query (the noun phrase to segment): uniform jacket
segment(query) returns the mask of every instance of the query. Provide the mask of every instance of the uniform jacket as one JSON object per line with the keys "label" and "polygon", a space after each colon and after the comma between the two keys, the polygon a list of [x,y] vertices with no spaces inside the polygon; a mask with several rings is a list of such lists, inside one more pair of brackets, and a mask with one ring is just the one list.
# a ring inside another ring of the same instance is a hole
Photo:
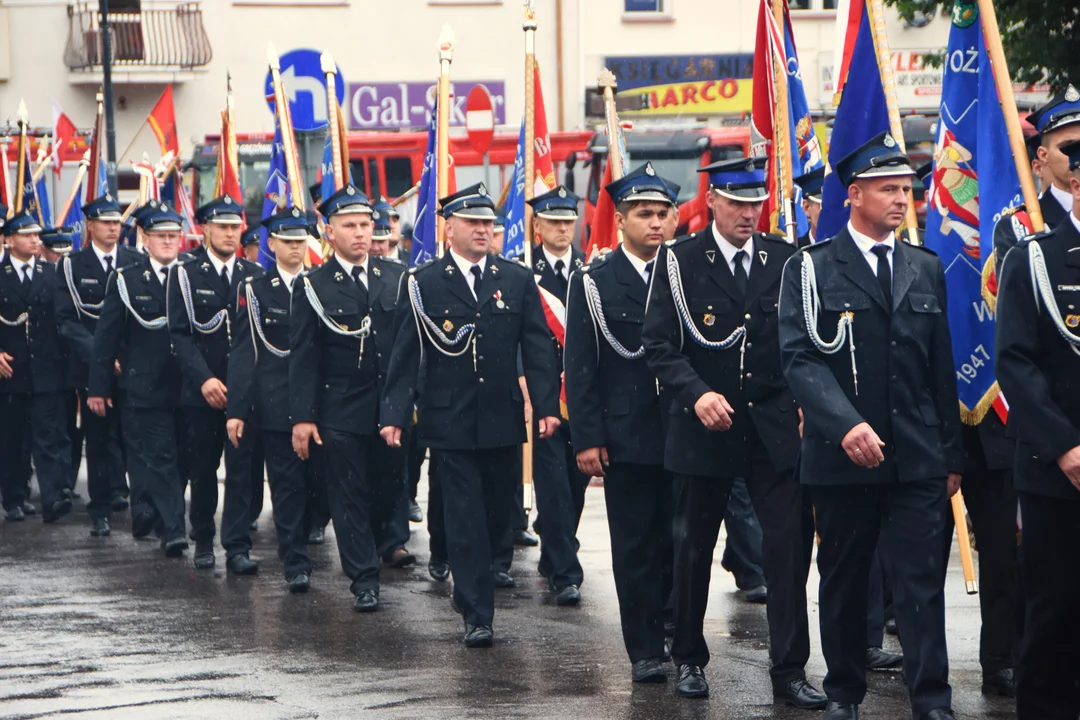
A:
{"label": "uniform jacket", "polygon": [[117,280],[118,273],[124,278],[132,308],[144,320],[149,322],[166,316],[166,292],[160,280],[155,277],[148,257],[144,256],[112,274],[109,279],[100,318],[94,334],[92,359],[89,375],[88,395],[94,397],[114,397],[114,361],[119,358],[126,388],[124,399],[131,407],[169,409],[178,407],[181,388],[181,372],[167,325],[155,330],[144,328],[130,313],[120,296]]}
{"label": "uniform jacket", "polygon": [[[238,290],[236,319],[233,329],[233,343],[229,359],[227,416],[250,422],[254,413],[264,431],[291,432],[292,424],[289,412],[289,358],[279,356],[265,345],[287,352],[289,348],[291,295],[276,266],[266,272],[248,276]],[[250,286],[254,302],[249,302],[246,291]],[[262,336],[252,323],[257,317]],[[295,278],[296,285],[301,286],[302,280]]]}
{"label": "uniform jacket", "polygon": [[[762,441],[777,472],[794,470],[798,455],[798,420],[794,400],[781,372],[777,338],[777,300],[784,261],[796,251],[792,245],[771,236],[756,234],[745,297],[740,299],[731,270],[720,251],[710,229],[675,240],[658,258],[643,329],[643,339],[648,365],[672,398],[664,464],[672,472],[701,475],[745,477],[750,468],[750,452],[754,435]],[[707,341],[721,341],[743,324],[747,329],[745,357],[740,371],[740,342],[725,350],[706,349],[696,342],[680,321],[672,295],[667,268],[672,254],[678,259],[690,320]],[[726,431],[707,430],[693,409],[698,399],[710,390],[722,394],[734,410],[733,427]]]}
{"label": "uniform jacket", "polygon": [[[89,368],[92,357],[92,340],[101,311],[91,307],[101,305],[105,296],[108,277],[100,260],[92,248],[88,246],[82,250],[68,254],[57,266],[59,278],[58,312],[62,315],[60,331],[68,349],[72,379],[78,388],[86,388],[89,380]],[[142,254],[122,244],[117,247],[117,268],[138,262]]]}
{"label": "uniform jacket", "polygon": [[[292,298],[289,370],[290,414],[293,423],[312,422],[341,431],[365,435],[375,434],[377,430],[379,400],[389,364],[394,340],[395,310],[399,281],[406,268],[399,263],[379,257],[369,257],[366,288],[352,279],[336,259],[331,259],[297,279]],[[359,329],[365,317],[371,317],[371,334],[361,343],[360,338],[341,335],[328,328],[315,312],[304,290],[304,277],[309,282],[329,318],[349,330]]]}
{"label": "uniform jacket", "polygon": [[1055,228],[1067,220],[1069,214],[1049,189],[1047,189],[1040,197],[1040,208],[1043,214],[1044,221],[1046,228],[1050,229]]}
{"label": "uniform jacket", "polygon": [[574,450],[578,452],[595,447],[606,447],[611,462],[662,465],[664,458],[664,437],[657,383],[644,358],[628,360],[617,353],[594,322],[585,297],[584,276],[591,278],[599,294],[607,327],[613,337],[629,352],[640,349],[648,288],[621,248],[602,256],[571,276],[567,303],[565,369],[567,404],[572,419],[571,432]]}
{"label": "uniform jacket", "polygon": [[[230,287],[226,289],[205,251],[178,263],[170,273],[168,305],[169,328],[183,375],[181,405],[187,407],[210,407],[201,392],[202,385],[212,377],[226,382],[228,361],[235,310],[236,291],[245,277],[264,271],[258,264],[242,259],[236,259],[230,281]],[[212,333],[202,333],[192,326],[182,293],[180,275],[185,272],[190,284],[192,306],[196,323],[207,323],[221,310],[227,310],[227,319]]]}
{"label": "uniform jacket", "polygon": [[[932,251],[897,241],[893,254],[893,302],[890,316],[876,276],[846,228],[835,237],[804,250],[787,262],[780,302],[780,343],[784,373],[805,415],[801,465],[801,481],[810,484],[872,484],[946,477],[949,472],[963,472],[963,454],[955,373],[948,322],[943,265]],[[831,356],[818,351],[808,336],[804,319],[801,273],[804,252],[814,260],[821,309],[817,325],[822,340],[834,339],[841,313],[853,312],[858,388],[856,393],[848,344]],[[843,451],[841,441],[850,429],[866,421],[884,442],[885,462],[873,470],[855,466]]]}
{"label": "uniform jacket", "polygon": [[[35,260],[31,283],[27,289],[23,287],[11,256],[8,252],[0,266],[0,330],[0,351],[14,356],[10,363],[14,372],[10,379],[0,378],[0,394],[22,394],[59,392],[68,386],[56,312],[56,298],[58,279],[54,265],[39,258]],[[28,314],[26,322],[13,326],[6,324],[15,321],[24,313]]]}
{"label": "uniform jacket", "polygon": [[[566,300],[560,281],[539,245],[533,252],[533,267],[534,275],[538,277],[537,284],[542,288],[553,295],[565,306]],[[570,267],[566,270],[568,276],[585,265],[585,256],[579,249],[571,247]],[[562,368],[563,362],[563,349],[556,338],[548,332],[555,350],[558,368]]]}
{"label": "uniform jacket", "polygon": [[[464,325],[475,323],[475,336],[449,348],[452,353],[468,348],[455,357],[449,357],[433,345],[422,322],[418,320],[409,299],[407,278],[403,281],[398,303],[399,328],[382,405],[381,426],[410,427],[414,402],[418,405],[418,445],[438,449],[466,450],[500,448],[525,442],[524,404],[517,373],[519,350],[536,417],[559,417],[559,371],[532,272],[521,264],[488,254],[477,300],[449,252],[446,256],[409,271],[417,283],[426,314],[451,340]],[[420,377],[427,378],[423,389],[417,385]]]}
{"label": "uniform jacket", "polygon": [[[1010,405],[1009,430],[1017,439],[1014,469],[1014,482],[1017,489],[1046,496],[1080,500],[1080,492],[1073,487],[1055,462],[1059,456],[1080,444],[1080,359],[1060,334],[1040,301],[1035,305],[1028,250],[1030,242],[1024,241],[1008,253],[1002,270],[997,311],[995,368],[1000,385]],[[1067,218],[1053,230],[1037,238],[1044,255],[1055,302],[1067,327],[1076,335],[1074,323],[1080,322],[1080,235],[1071,221]]]}

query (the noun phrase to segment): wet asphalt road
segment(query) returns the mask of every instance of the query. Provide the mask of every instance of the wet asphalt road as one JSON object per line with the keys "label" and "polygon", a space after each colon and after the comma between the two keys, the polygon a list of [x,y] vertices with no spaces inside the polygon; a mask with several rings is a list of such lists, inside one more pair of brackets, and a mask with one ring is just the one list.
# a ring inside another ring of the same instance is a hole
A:
{"label": "wet asphalt road", "polygon": [[[668,718],[816,718],[821,715],[773,706],[769,684],[764,606],[748,606],[736,593],[732,577],[720,568],[718,546],[706,632],[714,657],[707,670],[713,693],[708,701],[675,698],[673,685],[632,686],[620,635],[602,488],[590,488],[580,534],[585,577],[583,605],[574,609],[554,606],[536,569],[539,549],[518,549],[513,570],[518,589],[497,591],[496,645],[490,650],[466,650],[461,643],[461,620],[449,609],[450,584],[432,582],[427,573],[427,534],[416,524],[410,547],[421,559],[415,568],[382,571],[381,611],[370,616],[353,613],[347,580],[341,575],[331,527],[324,546],[312,549],[316,569],[309,594],[293,596],[286,592],[276,554],[268,499],[254,542],[263,569],[256,578],[226,575],[223,551],[218,547],[218,570],[195,572],[190,559],[166,560],[155,541],[132,539],[127,513],[114,514],[112,537],[91,539],[83,506],[56,525],[44,526],[38,515],[24,523],[0,523],[0,718],[225,718],[229,720],[295,718],[575,718],[629,720]],[[955,707],[960,718],[1013,718],[1010,701],[984,699],[980,694],[978,598],[966,596],[955,551],[948,581],[948,625]],[[861,715],[868,720],[910,718],[905,689],[899,675],[874,675]],[[817,574],[810,570],[812,654],[807,674],[818,687],[825,669],[817,636]]]}

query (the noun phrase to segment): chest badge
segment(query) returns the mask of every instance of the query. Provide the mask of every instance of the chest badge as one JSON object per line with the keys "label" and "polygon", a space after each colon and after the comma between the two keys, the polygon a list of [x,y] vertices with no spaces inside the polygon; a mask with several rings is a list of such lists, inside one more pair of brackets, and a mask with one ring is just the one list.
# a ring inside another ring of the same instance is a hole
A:
{"label": "chest badge", "polygon": [[151,277],[151,271],[147,270],[143,272],[144,283],[145,282],[149,282]]}
{"label": "chest badge", "polygon": [[374,277],[380,277],[381,275],[381,271],[379,267],[377,266],[373,266],[371,272]]}
{"label": "chest badge", "polygon": [[706,313],[703,318],[703,324],[708,327],[712,327],[715,323],[716,319],[715,315],[712,313]]}
{"label": "chest badge", "polygon": [[1068,327],[1073,328],[1080,326],[1080,315],[1072,314],[1068,314],[1065,319],[1065,323]]}
{"label": "chest badge", "polygon": [[343,281],[344,275],[340,272],[335,272],[334,276],[334,280],[336,283],[340,283]]}
{"label": "chest badge", "polygon": [[499,309],[505,309],[506,305],[502,298],[502,294],[500,289],[494,295],[496,302],[496,307]]}
{"label": "chest badge", "polygon": [[443,331],[448,333],[454,331],[454,325],[452,321],[448,319],[443,321],[442,327]]}

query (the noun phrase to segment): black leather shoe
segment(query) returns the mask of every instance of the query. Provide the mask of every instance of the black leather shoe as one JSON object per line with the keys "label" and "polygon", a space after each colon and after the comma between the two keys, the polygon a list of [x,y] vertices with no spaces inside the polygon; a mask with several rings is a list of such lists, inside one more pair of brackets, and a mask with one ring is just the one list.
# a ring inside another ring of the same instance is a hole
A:
{"label": "black leather shoe", "polygon": [[951,708],[939,708],[932,710],[923,717],[922,720],[956,720],[955,716]]}
{"label": "black leather shoe", "polygon": [[858,704],[836,702],[829,701],[827,704],[821,720],[859,720]]}
{"label": "black leather shoe", "polygon": [[312,545],[323,545],[325,542],[325,532],[323,528],[315,528],[309,534],[307,544]]}
{"label": "black leather shoe", "polygon": [[38,511],[33,504],[28,501],[24,501],[22,504],[22,509],[26,516],[32,516],[36,515]]}
{"label": "black leather shoe", "polygon": [[886,620],[884,628],[886,634],[893,636],[898,636],[899,634],[898,627],[895,618],[891,618]]}
{"label": "black leather shoe", "polygon": [[473,648],[487,648],[492,646],[493,642],[493,629],[489,626],[479,626],[466,624],[465,628],[464,641],[466,647]]}
{"label": "black leather shoe", "polygon": [[744,593],[744,598],[748,603],[755,604],[767,604],[768,593],[766,585],[761,585],[746,590]]}
{"label": "black leather shoe", "polygon": [[664,683],[667,679],[659,661],[655,659],[647,659],[637,661],[632,664],[632,682],[637,683]]}
{"label": "black leather shoe", "polygon": [[70,513],[72,509],[72,500],[65,498],[53,503],[48,509],[44,511],[42,516],[45,523],[51,523],[55,522],[64,516]]}
{"label": "black leather shoe", "polygon": [[22,507],[20,506],[15,506],[6,512],[6,521],[17,522],[25,521],[26,515]]}
{"label": "black leather shoe", "polygon": [[259,566],[257,562],[251,559],[248,553],[238,553],[227,559],[227,569],[234,574],[243,575],[253,575],[258,573]]}
{"label": "black leather shoe", "polygon": [[415,564],[416,560],[415,556],[408,551],[404,547],[399,547],[390,552],[384,559],[385,565],[390,568],[401,569]]}
{"label": "black leather shoe", "polygon": [[306,573],[300,572],[288,579],[288,588],[290,592],[295,594],[302,593],[306,593],[310,587],[310,575]]}
{"label": "black leather shoe", "polygon": [[1009,668],[994,672],[983,674],[982,686],[981,690],[983,695],[1002,696],[1011,698],[1015,698],[1015,682],[1013,669]]}
{"label": "black leather shoe", "polygon": [[186,549],[188,548],[188,542],[186,538],[180,536],[167,541],[164,544],[164,550],[166,557],[181,557]]}
{"label": "black leather shoe", "polygon": [[423,514],[421,509],[415,500],[410,501],[409,514],[409,520],[413,523],[419,523],[423,522]]}
{"label": "black leather shoe", "polygon": [[819,710],[825,708],[827,701],[827,697],[816,689],[804,678],[789,681],[783,685],[773,685],[774,700],[799,709]]}
{"label": "black leather shoe", "polygon": [[197,541],[193,563],[196,569],[211,569],[215,567],[216,562],[214,554],[213,542]]}
{"label": "black leather shoe", "polygon": [[439,582],[444,582],[450,578],[450,567],[447,562],[439,561],[431,561],[428,566],[429,574],[433,579]]}
{"label": "black leather shoe", "polygon": [[109,536],[111,532],[111,529],[107,519],[103,517],[93,518],[90,535],[94,537],[102,537]]}
{"label": "black leather shoe", "polygon": [[581,600],[581,594],[579,588],[575,585],[568,585],[557,591],[555,598],[556,605],[561,606],[574,606],[579,604]]}
{"label": "black leather shoe", "polygon": [[678,681],[675,689],[680,696],[690,698],[703,698],[709,696],[709,686],[701,666],[691,665],[680,665],[678,669]]}
{"label": "black leather shoe", "polygon": [[64,498],[71,500],[81,499],[81,495],[79,493],[75,492],[73,488],[63,488],[61,492]]}
{"label": "black leather shoe", "polygon": [[378,611],[379,603],[377,594],[372,590],[362,590],[356,595],[353,608],[357,612],[366,613]]}
{"label": "black leather shoe", "polygon": [[531,547],[536,547],[539,543],[538,538],[527,530],[521,529],[515,531],[513,537],[513,544],[518,546]]}
{"label": "black leather shoe", "polygon": [[888,671],[901,669],[903,664],[903,654],[889,652],[877,647],[868,647],[866,651],[866,669],[873,671]]}
{"label": "black leather shoe", "polygon": [[155,512],[140,509],[132,511],[132,536],[137,539],[146,537],[153,532],[158,519]]}
{"label": "black leather shoe", "polygon": [[494,587],[498,589],[510,589],[516,587],[516,581],[505,572],[494,572],[493,577]]}
{"label": "black leather shoe", "polygon": [[111,499],[110,504],[112,510],[118,512],[128,509],[129,505],[129,500],[121,495],[117,495]]}

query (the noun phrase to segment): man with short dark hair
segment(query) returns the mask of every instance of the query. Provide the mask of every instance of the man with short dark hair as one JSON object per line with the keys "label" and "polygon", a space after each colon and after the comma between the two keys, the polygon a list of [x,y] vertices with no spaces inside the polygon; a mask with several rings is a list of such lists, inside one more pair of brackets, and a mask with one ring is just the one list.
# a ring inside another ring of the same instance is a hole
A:
{"label": "man with short dark hair", "polygon": [[825,168],[821,167],[793,179],[800,188],[802,193],[802,208],[807,219],[809,227],[807,233],[797,238],[797,245],[801,248],[812,245],[818,240],[816,236],[818,221],[821,210],[822,193],[824,184]]}
{"label": "man with short dark hair", "polygon": [[829,701],[822,720],[854,720],[866,692],[867,652],[866,624],[869,572],[876,547],[892,584],[897,622],[905,650],[903,665],[910,689],[913,719],[952,720],[945,631],[944,536],[949,497],[959,486],[963,462],[959,406],[946,306],[944,268],[935,253],[897,240],[895,231],[906,217],[913,169],[891,134],[881,133],[845,157],[834,169],[848,193],[852,216],[846,228],[833,239],[819,241],[787,261],[780,300],[780,346],[785,376],[805,416],[800,459],[800,481],[812,487],[817,519],[822,649],[829,670],[823,685]]}
{"label": "man with short dark hair", "polygon": [[684,697],[706,697],[710,691],[703,669],[710,657],[703,631],[714,548],[734,478],[744,478],[763,531],[762,563],[768,588],[768,612],[773,699],[804,709],[821,709],[827,699],[806,680],[805,667],[810,651],[805,589],[811,553],[812,521],[794,472],[798,456],[798,416],[794,399],[780,371],[780,356],[776,341],[776,310],[783,263],[796,249],[781,238],[756,233],[766,192],[763,160],[739,158],[700,168],[710,176],[709,202],[714,219],[707,230],[678,239],[661,256],[653,282],[642,335],[647,363],[671,399],[664,465],[675,476],[674,579],[675,633],[671,656],[679,668],[677,692]]}
{"label": "man with short dark hair", "polygon": [[1037,130],[1040,139],[1037,156],[1047,182],[1040,203],[1046,226],[1052,229],[1067,219],[1074,206],[1070,185],[1072,173],[1069,169],[1070,161],[1061,148],[1072,141],[1080,140],[1080,91],[1070,83],[1066,88],[1041,107],[1029,115],[1027,119]]}

